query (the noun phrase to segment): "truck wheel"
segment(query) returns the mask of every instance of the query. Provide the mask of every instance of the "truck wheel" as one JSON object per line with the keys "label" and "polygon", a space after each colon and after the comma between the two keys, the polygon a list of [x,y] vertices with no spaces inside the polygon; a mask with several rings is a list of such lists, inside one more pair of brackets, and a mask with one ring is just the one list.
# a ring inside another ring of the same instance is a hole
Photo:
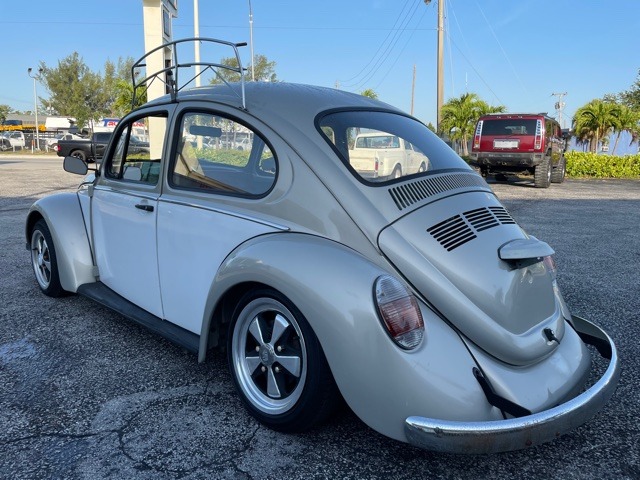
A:
{"label": "truck wheel", "polygon": [[426,166],[425,162],[422,162],[419,168],[418,172],[421,173],[426,171]]}
{"label": "truck wheel", "polygon": [[300,432],[308,429],[329,416],[336,406],[340,396],[318,339],[302,314],[289,300],[277,291],[269,289],[250,290],[239,302],[229,328],[228,340],[228,358],[231,374],[237,390],[249,413],[266,426],[282,432]]}
{"label": "truck wheel", "polygon": [[70,155],[77,158],[81,159],[81,160],[86,162],[86,155],[83,151],[79,150],[74,150],[76,151],[72,151]]}
{"label": "truck wheel", "polygon": [[391,175],[391,178],[394,179],[400,178],[402,175],[402,170],[400,166],[398,165],[396,165]]}
{"label": "truck wheel", "polygon": [[551,183],[561,183],[564,181],[566,173],[566,161],[563,156],[558,163],[558,165],[552,170],[551,175]]}
{"label": "truck wheel", "polygon": [[547,156],[543,161],[543,162],[535,167],[534,176],[534,183],[536,188],[548,188],[550,184],[552,171],[550,163],[550,160]]}
{"label": "truck wheel", "polygon": [[61,296],[65,293],[60,282],[56,253],[51,234],[45,221],[41,218],[35,224],[31,234],[31,244],[30,242],[32,264],[36,279],[42,291],[48,296],[53,297],[57,297]]}

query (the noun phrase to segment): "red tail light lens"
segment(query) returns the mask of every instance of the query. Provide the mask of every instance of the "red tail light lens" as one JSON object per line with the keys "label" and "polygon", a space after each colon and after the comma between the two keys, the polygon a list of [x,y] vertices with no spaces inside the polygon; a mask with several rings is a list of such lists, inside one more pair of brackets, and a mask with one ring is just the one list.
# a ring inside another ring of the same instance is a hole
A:
{"label": "red tail light lens", "polygon": [[536,127],[534,143],[534,149],[539,151],[542,147],[542,122],[541,120],[537,120]]}
{"label": "red tail light lens", "polygon": [[404,349],[413,349],[419,346],[424,336],[424,322],[416,299],[398,280],[390,276],[386,275],[378,278],[375,284],[375,293],[378,310],[383,324],[391,337],[397,345]]}
{"label": "red tail light lens", "polygon": [[477,124],[475,133],[474,138],[473,149],[478,149],[480,148],[481,130],[482,132],[483,121],[479,121]]}

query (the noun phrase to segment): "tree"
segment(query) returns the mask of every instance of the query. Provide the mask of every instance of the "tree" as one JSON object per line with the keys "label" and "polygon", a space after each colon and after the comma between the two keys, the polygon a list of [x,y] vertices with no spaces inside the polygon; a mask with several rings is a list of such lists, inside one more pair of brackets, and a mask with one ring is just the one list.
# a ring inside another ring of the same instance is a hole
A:
{"label": "tree", "polygon": [[[276,61],[268,61],[267,56],[261,55],[255,55],[254,72],[256,81],[277,82],[277,76],[275,72]],[[217,68],[217,75],[209,83],[216,84],[224,83],[222,79],[227,82],[240,82],[240,74],[234,71],[228,70],[224,68]],[[227,57],[221,59],[220,64],[237,69],[238,63],[236,57]],[[245,80],[251,80],[250,67],[245,70]]]}
{"label": "tree", "polygon": [[620,99],[622,103],[636,112],[640,112],[640,69],[638,75],[635,82],[629,90],[625,91],[620,94]]}
{"label": "tree", "polygon": [[616,125],[617,117],[620,107],[616,103],[599,99],[594,99],[577,110],[572,121],[575,135],[580,142],[589,142],[589,150],[595,153],[602,139],[610,133]]}
{"label": "tree", "polygon": [[611,154],[614,156],[619,142],[620,137],[623,132],[627,132],[631,134],[631,143],[633,143],[637,138],[640,131],[640,114],[639,114],[630,108],[624,105],[619,105],[616,114],[614,122],[613,129],[617,134]]}
{"label": "tree", "polygon": [[123,85],[130,76],[130,69],[133,62],[131,58],[119,59],[117,64],[106,61],[103,75],[99,72],[92,72],[76,51],[74,53],[59,61],[57,67],[48,67],[42,62],[42,82],[50,93],[50,100],[43,100],[44,105],[58,114],[75,117],[77,125],[81,128],[90,120],[97,120],[105,116],[113,115],[120,116],[131,109],[131,104],[125,109],[125,101],[121,97],[127,97],[126,89]]}
{"label": "tree", "polygon": [[5,120],[6,122],[7,115],[13,112],[13,110],[10,106],[6,105],[2,104],[4,105],[0,105],[0,124],[4,124]]}
{"label": "tree", "polygon": [[374,90],[369,88],[370,89],[366,89],[360,93],[362,94],[360,95],[376,100],[378,99],[378,95]]}
{"label": "tree", "polygon": [[468,142],[473,132],[478,119],[484,114],[502,112],[506,109],[502,106],[492,106],[481,100],[477,94],[473,93],[464,93],[460,97],[451,99],[442,106],[442,120],[440,126],[440,133],[448,135],[453,140],[460,141],[462,144],[463,156],[468,155]]}

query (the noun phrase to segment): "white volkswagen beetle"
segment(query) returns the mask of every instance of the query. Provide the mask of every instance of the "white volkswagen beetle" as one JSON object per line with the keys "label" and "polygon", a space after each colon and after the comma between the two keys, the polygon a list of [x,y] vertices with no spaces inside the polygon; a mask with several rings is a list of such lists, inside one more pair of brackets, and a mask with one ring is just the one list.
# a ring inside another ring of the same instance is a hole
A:
{"label": "white volkswagen beetle", "polygon": [[[202,362],[211,348],[226,347],[233,381],[250,414],[269,427],[286,432],[304,431],[328,417],[341,396],[364,423],[386,436],[432,450],[477,453],[513,450],[549,441],[590,419],[612,396],[620,374],[615,345],[603,330],[586,320],[571,315],[557,285],[552,248],[523,231],[480,176],[419,121],[393,107],[365,97],[331,89],[281,83],[241,83],[189,89],[176,86],[180,63],[176,52],[172,68],[142,76],[136,88],[155,79],[166,80],[171,93],[129,113],[118,125],[98,170],[86,178],[76,193],[61,193],[38,200],[27,215],[26,238],[37,282],[44,293],[54,297],[70,291],[92,298],[193,351]],[[398,138],[428,159],[426,169],[390,176],[365,176],[349,162],[357,134],[380,133]],[[132,133],[144,123],[149,151],[132,148]],[[64,162],[66,170],[86,175],[88,166],[70,156]],[[230,146],[236,133],[252,141],[243,151]],[[603,372],[593,380],[592,355]],[[233,48],[240,65],[237,45],[201,38]],[[223,68],[218,64],[202,63],[207,68]]]}

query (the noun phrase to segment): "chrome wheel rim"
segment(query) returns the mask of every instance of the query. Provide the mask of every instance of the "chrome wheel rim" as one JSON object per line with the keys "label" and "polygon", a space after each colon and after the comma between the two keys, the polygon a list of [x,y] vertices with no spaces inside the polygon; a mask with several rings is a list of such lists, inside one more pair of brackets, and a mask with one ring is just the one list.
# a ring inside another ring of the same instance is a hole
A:
{"label": "chrome wheel rim", "polygon": [[232,360],[238,383],[246,399],[256,408],[266,414],[277,415],[285,413],[291,409],[300,398],[305,385],[307,369],[307,358],[305,342],[299,326],[292,313],[281,303],[274,299],[266,297],[256,299],[247,304],[238,317],[234,326],[232,344]]}
{"label": "chrome wheel rim", "polygon": [[51,271],[51,253],[47,242],[44,236],[40,230],[35,230],[32,235],[31,244],[31,251],[32,263],[37,281],[43,289],[47,289],[50,285],[52,272]]}

